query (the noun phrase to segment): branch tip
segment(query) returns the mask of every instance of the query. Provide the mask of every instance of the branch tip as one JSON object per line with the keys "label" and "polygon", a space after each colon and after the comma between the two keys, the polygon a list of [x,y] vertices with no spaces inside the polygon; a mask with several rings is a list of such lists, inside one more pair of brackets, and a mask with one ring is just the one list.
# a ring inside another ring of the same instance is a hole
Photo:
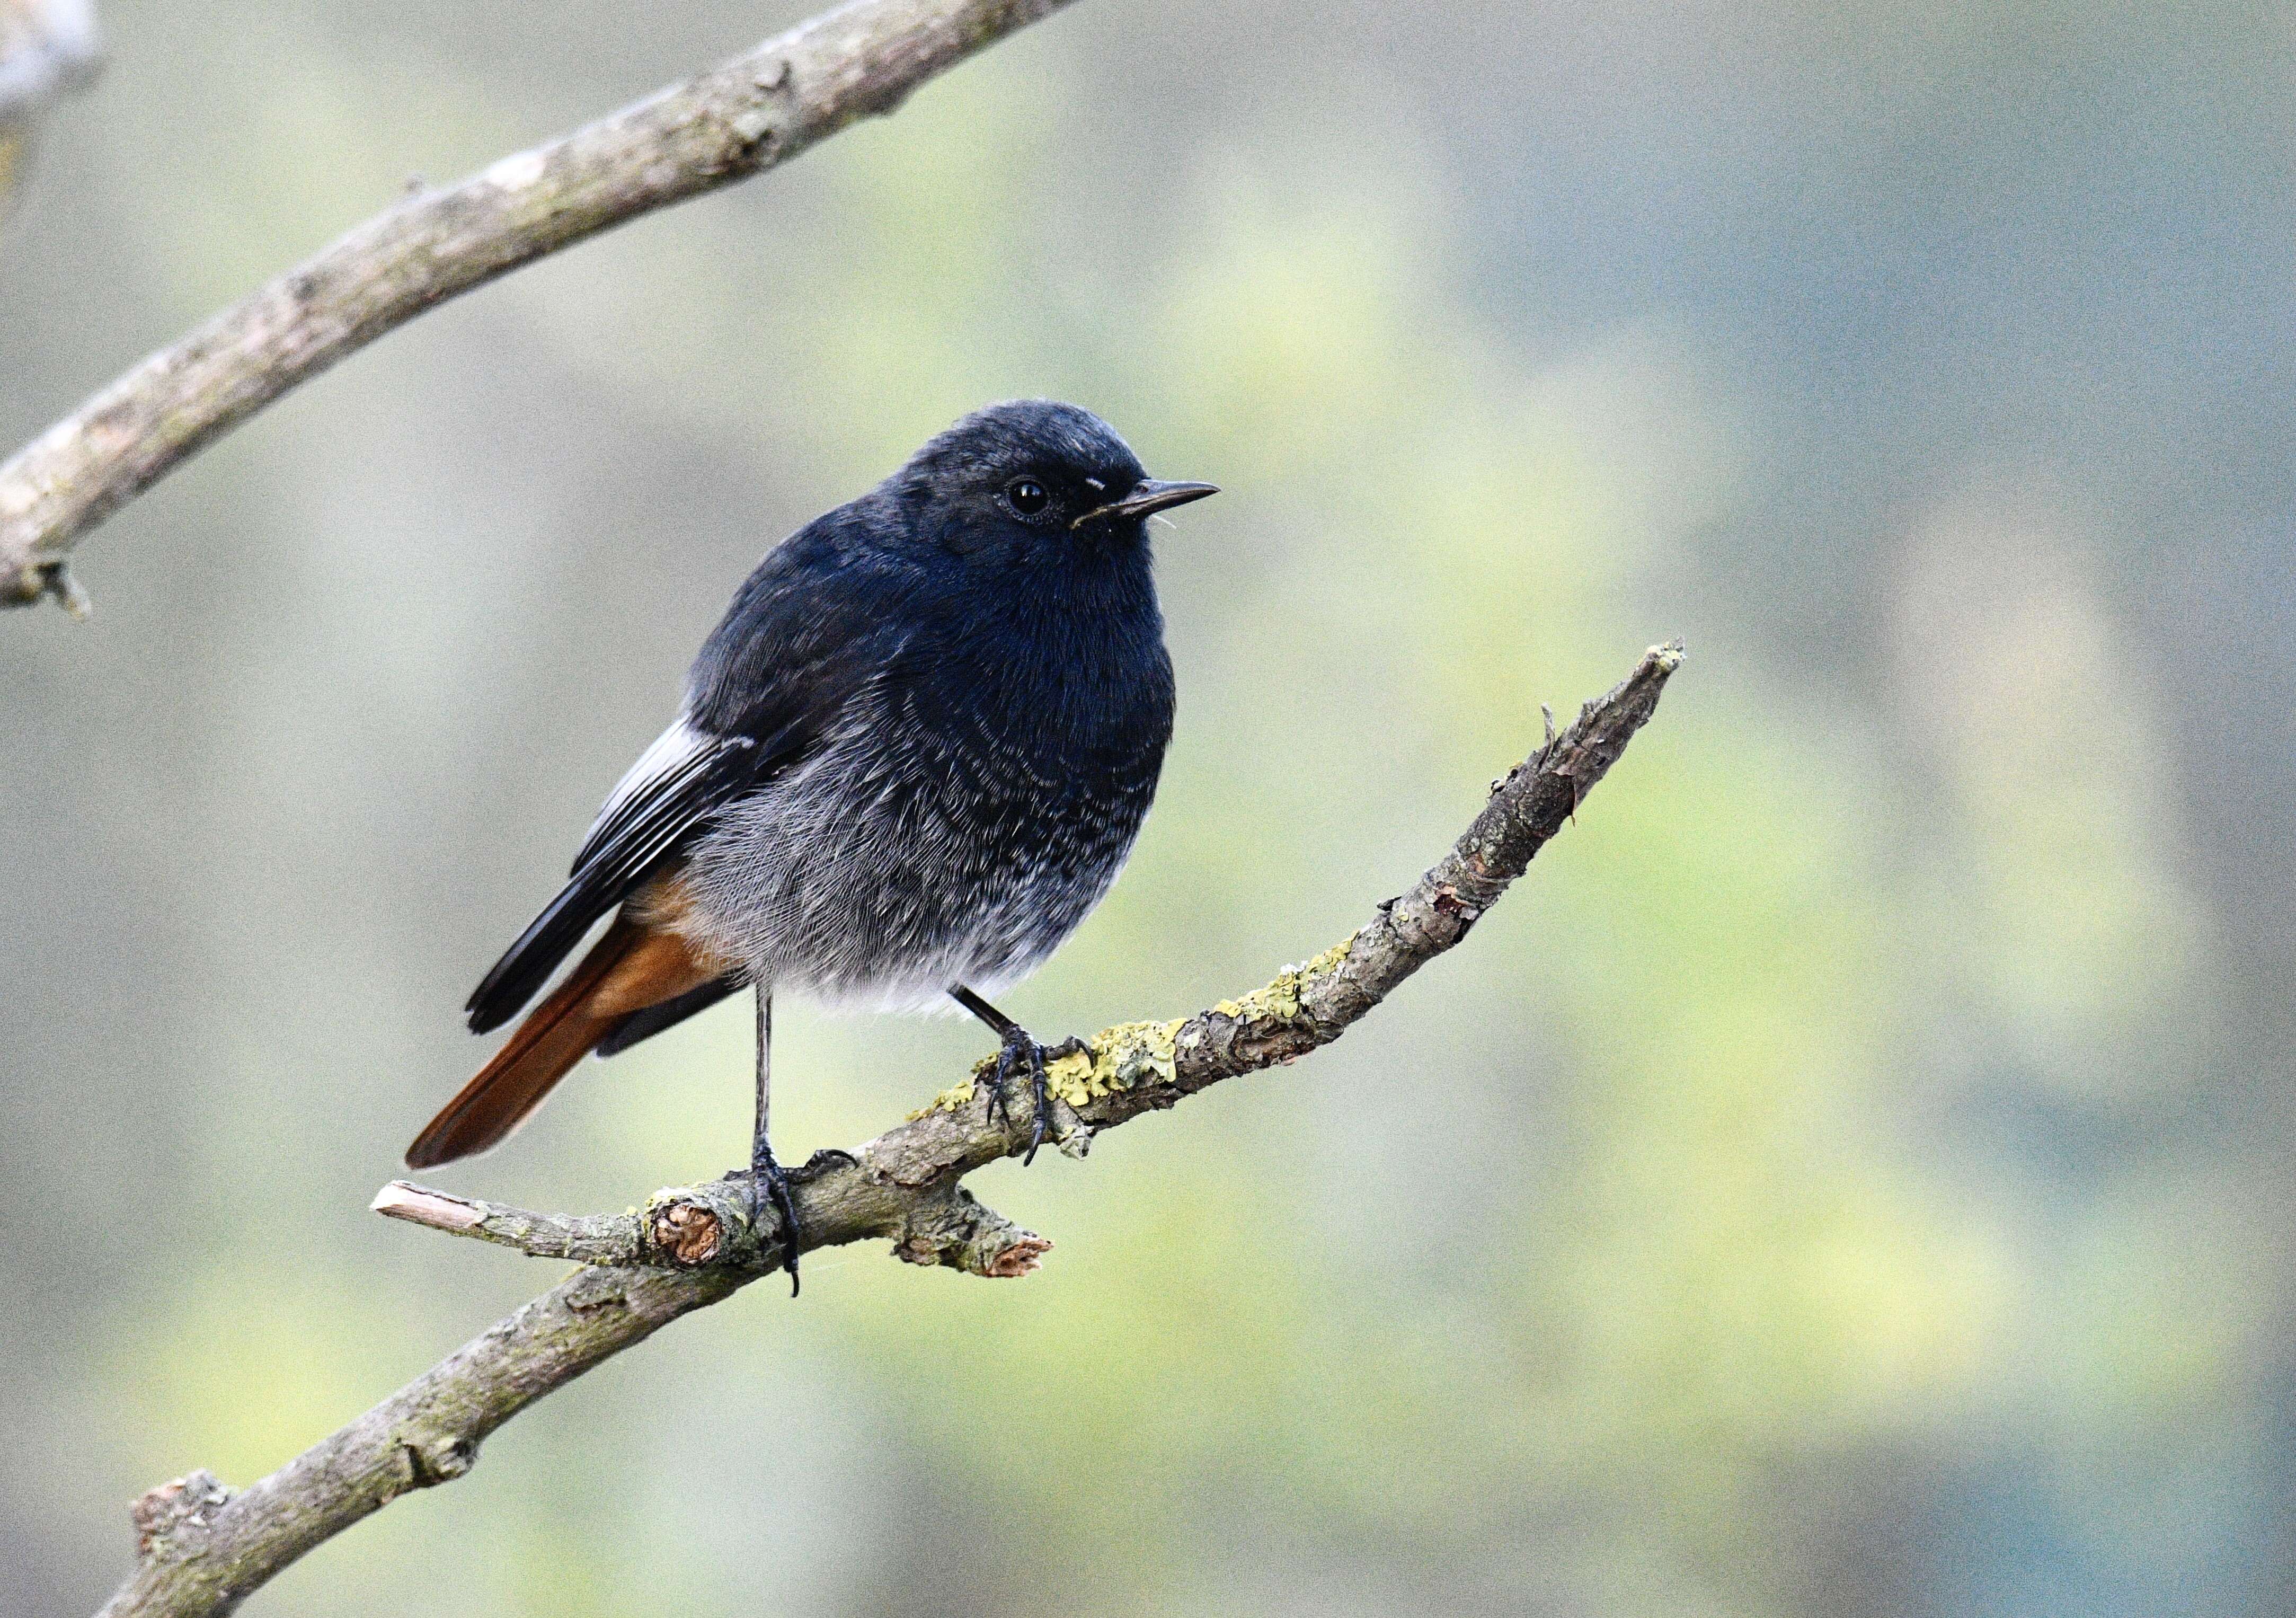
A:
{"label": "branch tip", "polygon": [[485,1211],[474,1202],[396,1179],[381,1189],[370,1204],[372,1211],[388,1217],[444,1230],[461,1232],[477,1228],[485,1220]]}
{"label": "branch tip", "polygon": [[1050,1251],[1054,1244],[1049,1238],[1030,1235],[1016,1239],[989,1261],[980,1273],[991,1278],[1016,1278],[1037,1269],[1043,1254]]}

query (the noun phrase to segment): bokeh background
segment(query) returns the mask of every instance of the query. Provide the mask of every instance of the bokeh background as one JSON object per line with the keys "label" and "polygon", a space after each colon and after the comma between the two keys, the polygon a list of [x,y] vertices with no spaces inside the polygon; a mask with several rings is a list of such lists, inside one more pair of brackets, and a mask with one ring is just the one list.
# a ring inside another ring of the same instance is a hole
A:
{"label": "bokeh background", "polygon": [[[1159,541],[1183,714],[1157,812],[1114,898],[1012,1007],[1046,1035],[1198,1007],[1333,942],[1431,859],[1539,728],[1677,634],[1693,653],[1655,725],[1499,912],[1337,1048],[980,1188],[1060,1244],[1038,1277],[992,1285],[848,1248],[686,1322],[517,1420],[465,1482],[409,1499],[301,1563],[251,1610],[315,1614],[2219,1614],[2296,1612],[2290,929],[2296,922],[2296,33],[2283,6],[1263,3],[1086,1],[771,177],[627,227],[425,317],[253,421],[107,525],[81,553],[97,617],[0,620],[0,1612],[89,1611],[128,1566],[127,1500],[196,1465],[251,1481],[554,1278],[555,1269],[368,1215],[409,1134],[482,1056],[455,1015],[467,987],[545,897],[605,788],[670,712],[684,662],[761,550],[979,402],[1046,392],[1102,410],[1160,472],[1226,486]],[[104,77],[49,120],[0,239],[0,439],[18,443],[143,353],[426,177],[447,181],[754,42],[799,7],[589,0],[111,0]],[[513,1146],[441,1182],[535,1206],[608,1209],[737,1160],[747,1120],[748,1014],[732,1006],[575,1080]],[[874,1133],[981,1054],[975,1028],[783,1015],[781,1138],[796,1153]]]}

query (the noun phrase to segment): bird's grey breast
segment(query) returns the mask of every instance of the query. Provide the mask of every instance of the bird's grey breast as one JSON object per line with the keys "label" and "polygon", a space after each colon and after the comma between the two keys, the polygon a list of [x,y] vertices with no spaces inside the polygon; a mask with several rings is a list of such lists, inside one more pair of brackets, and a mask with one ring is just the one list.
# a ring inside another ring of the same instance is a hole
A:
{"label": "bird's grey breast", "polygon": [[[1038,965],[1104,895],[1130,851],[1152,798],[1171,722],[1170,670],[1159,644],[1144,669],[1124,671],[1119,701],[1075,702],[1053,681],[1015,678],[1011,669],[972,669],[929,661],[922,674],[897,666],[865,688],[795,768],[721,810],[689,851],[686,873],[699,924],[758,981],[806,990],[832,1002],[887,1009],[932,1007],[958,982],[991,994]],[[1105,669],[1086,669],[1106,699]]]}

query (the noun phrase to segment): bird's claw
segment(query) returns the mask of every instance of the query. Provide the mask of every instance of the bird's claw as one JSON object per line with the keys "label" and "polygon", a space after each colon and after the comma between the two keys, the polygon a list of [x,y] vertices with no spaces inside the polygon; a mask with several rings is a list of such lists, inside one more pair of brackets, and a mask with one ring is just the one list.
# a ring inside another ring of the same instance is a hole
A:
{"label": "bird's claw", "polygon": [[791,1189],[791,1183],[817,1172],[812,1160],[793,1175],[767,1153],[750,1168],[751,1218],[753,1228],[763,1231],[767,1206],[771,1207],[783,1244],[782,1267],[791,1277],[792,1297],[799,1295],[800,1283],[799,1265],[800,1227]]}
{"label": "bird's claw", "polygon": [[840,1148],[824,1148],[815,1152],[804,1164],[785,1172],[791,1183],[800,1185],[808,1184],[836,1167],[856,1168],[859,1166],[859,1161],[851,1152]]}
{"label": "bird's claw", "polygon": [[1010,1084],[1024,1072],[1029,1081],[1032,1106],[1030,1141],[1023,1159],[1023,1167],[1029,1166],[1053,1125],[1053,1111],[1046,1069],[1049,1062],[1070,1055],[1086,1053],[1088,1048],[1081,1039],[1072,1037],[1050,1048],[1037,1043],[1025,1031],[1015,1026],[1005,1032],[986,1083],[990,1106],[996,1115],[1010,1125]]}

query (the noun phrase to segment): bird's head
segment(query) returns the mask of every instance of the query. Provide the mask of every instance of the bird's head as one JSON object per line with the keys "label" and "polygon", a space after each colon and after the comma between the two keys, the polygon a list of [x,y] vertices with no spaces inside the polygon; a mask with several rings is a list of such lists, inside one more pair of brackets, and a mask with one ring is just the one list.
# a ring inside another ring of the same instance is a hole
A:
{"label": "bird's head", "polygon": [[1078,407],[1049,400],[1018,400],[991,406],[965,416],[921,448],[890,484],[923,532],[953,552],[1040,562],[1096,551],[1144,547],[1146,520],[1155,513],[1216,493],[1212,484],[1152,480],[1128,446],[1101,418]]}

